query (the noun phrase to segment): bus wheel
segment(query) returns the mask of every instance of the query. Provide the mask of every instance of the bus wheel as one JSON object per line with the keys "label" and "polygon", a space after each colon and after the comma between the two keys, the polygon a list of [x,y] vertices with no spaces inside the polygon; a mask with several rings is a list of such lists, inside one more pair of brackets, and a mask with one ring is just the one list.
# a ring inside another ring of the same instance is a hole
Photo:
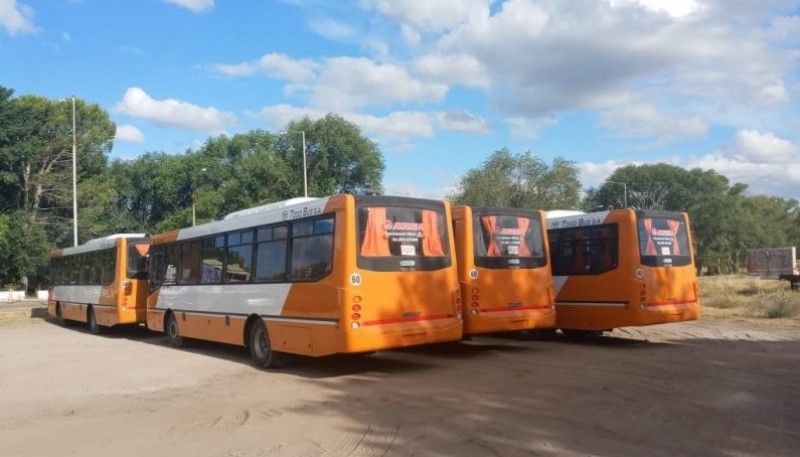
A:
{"label": "bus wheel", "polygon": [[64,318],[62,310],[61,305],[60,303],[56,303],[56,322],[60,325],[64,327],[66,327],[70,326],[72,322]]}
{"label": "bus wheel", "polygon": [[170,313],[167,319],[166,328],[165,328],[168,340],[171,345],[177,348],[181,348],[184,344],[184,338],[180,334],[178,325],[177,320],[174,313]]}
{"label": "bus wheel", "polygon": [[102,333],[103,329],[98,323],[96,317],[93,307],[90,306],[88,311],[87,320],[89,332],[96,335]]}
{"label": "bus wheel", "polygon": [[277,367],[280,363],[278,354],[271,349],[267,330],[263,321],[257,320],[252,323],[248,335],[248,344],[252,360],[256,366],[264,368],[272,368]]}

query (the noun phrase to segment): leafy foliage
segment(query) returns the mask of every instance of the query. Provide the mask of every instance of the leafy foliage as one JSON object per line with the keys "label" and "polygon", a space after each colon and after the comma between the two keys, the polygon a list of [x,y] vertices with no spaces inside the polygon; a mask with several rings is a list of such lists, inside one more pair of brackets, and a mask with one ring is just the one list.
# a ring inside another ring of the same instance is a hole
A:
{"label": "leafy foliage", "polygon": [[6,284],[23,282],[28,275],[36,274],[42,265],[46,264],[49,257],[49,244],[46,237],[46,233],[42,226],[38,223],[30,212],[17,211],[7,215],[0,214],[0,284]]}
{"label": "leafy foliage", "polygon": [[515,155],[505,148],[491,155],[480,167],[469,170],[462,178],[455,193],[449,197],[455,203],[482,206],[528,208],[541,209],[572,208],[578,207],[580,200],[580,183],[578,179],[578,171],[574,164],[562,158],[555,158],[551,167],[541,159],[534,156],[530,151]]}

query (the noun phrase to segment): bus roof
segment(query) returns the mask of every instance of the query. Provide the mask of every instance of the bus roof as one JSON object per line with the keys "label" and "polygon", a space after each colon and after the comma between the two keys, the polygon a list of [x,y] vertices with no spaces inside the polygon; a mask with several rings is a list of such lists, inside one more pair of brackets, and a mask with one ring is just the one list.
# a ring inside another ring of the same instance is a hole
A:
{"label": "bus roof", "polygon": [[553,210],[549,211],[546,211],[546,219],[565,217],[586,214],[585,212],[574,210]]}
{"label": "bus roof", "polygon": [[298,218],[322,214],[330,198],[335,197],[307,198],[301,197],[243,210],[229,214],[224,219],[155,235],[151,238],[154,244],[208,236],[233,230],[244,229],[260,225],[292,220]]}
{"label": "bus roof", "polygon": [[276,210],[284,207],[309,202],[318,199],[314,197],[298,197],[290,199],[271,203],[263,205],[245,209],[231,213],[225,216],[222,220],[227,220],[239,217]]}
{"label": "bus roof", "polygon": [[87,240],[86,244],[90,244],[107,240],[115,240],[121,238],[145,238],[149,235],[141,233],[121,233],[112,235],[109,236],[96,238],[88,241]]}
{"label": "bus roof", "polygon": [[96,238],[88,241],[82,245],[52,251],[52,256],[64,256],[90,252],[108,249],[115,247],[118,239],[139,238],[147,238],[148,234],[132,233],[121,233],[104,237]]}

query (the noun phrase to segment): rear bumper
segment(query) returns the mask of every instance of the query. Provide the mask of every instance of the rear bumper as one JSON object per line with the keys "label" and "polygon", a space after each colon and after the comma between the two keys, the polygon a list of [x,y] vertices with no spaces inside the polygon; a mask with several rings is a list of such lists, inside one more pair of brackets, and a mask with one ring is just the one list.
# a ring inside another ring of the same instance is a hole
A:
{"label": "rear bumper", "polygon": [[363,326],[357,329],[347,329],[341,350],[342,353],[357,353],[428,344],[461,340],[463,327],[460,319],[450,317],[431,321],[419,322],[396,323],[367,326]]}
{"label": "rear bumper", "polygon": [[[555,309],[542,309],[544,310],[526,311],[516,311],[484,312],[477,315],[471,315],[465,316],[464,327],[464,334],[475,334],[508,332],[534,329],[541,328],[551,328],[555,326],[556,322],[556,313]],[[467,309],[466,313],[472,312]]]}

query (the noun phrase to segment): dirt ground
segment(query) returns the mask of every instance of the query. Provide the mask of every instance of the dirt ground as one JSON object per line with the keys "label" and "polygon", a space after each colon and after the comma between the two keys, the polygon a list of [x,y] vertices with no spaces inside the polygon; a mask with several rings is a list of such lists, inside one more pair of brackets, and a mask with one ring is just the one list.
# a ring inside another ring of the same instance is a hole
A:
{"label": "dirt ground", "polygon": [[524,456],[797,456],[800,448],[800,327],[791,323],[782,325],[709,319],[697,322],[623,330],[590,342],[572,342],[560,337],[539,341],[494,337],[477,338],[469,342],[353,356],[301,360],[281,371],[265,372],[251,367],[244,349],[198,342],[185,351],[169,348],[162,337],[134,328],[99,336],[49,323],[0,327],[0,456],[249,456]]}

